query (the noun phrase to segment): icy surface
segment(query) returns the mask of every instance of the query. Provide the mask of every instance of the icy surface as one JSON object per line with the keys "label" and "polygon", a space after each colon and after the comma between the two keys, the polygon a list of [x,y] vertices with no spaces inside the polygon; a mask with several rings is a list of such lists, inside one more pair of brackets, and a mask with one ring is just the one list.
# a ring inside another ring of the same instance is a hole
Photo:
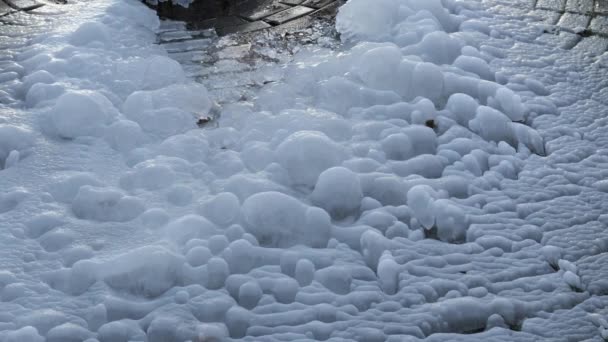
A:
{"label": "icy surface", "polygon": [[[0,341],[17,341],[293,341],[316,340],[341,341],[602,341],[608,339],[608,190],[606,120],[606,55],[559,48],[559,36],[543,34],[543,25],[526,14],[527,1],[499,2],[420,0],[351,0],[340,9],[336,24],[345,45],[333,50],[320,45],[301,48],[290,63],[250,71],[246,59],[252,46],[242,45],[220,51],[216,69],[250,75],[260,88],[245,97],[223,97],[191,79],[186,66],[168,57],[203,60],[195,51],[212,46],[210,38],[200,38],[156,46],[160,23],[154,13],[135,0],[92,1],[68,3],[68,14],[22,31],[0,25],[12,37],[0,58]],[[204,84],[239,88],[241,78],[209,77]],[[200,119],[214,117],[212,124],[202,125]]]}

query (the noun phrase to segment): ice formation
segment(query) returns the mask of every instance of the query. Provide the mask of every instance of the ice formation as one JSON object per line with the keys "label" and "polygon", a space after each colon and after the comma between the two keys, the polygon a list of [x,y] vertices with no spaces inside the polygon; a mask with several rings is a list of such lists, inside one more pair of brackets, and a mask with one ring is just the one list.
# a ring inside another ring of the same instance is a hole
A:
{"label": "ice formation", "polygon": [[577,64],[572,54],[538,42],[541,30],[523,19],[499,15],[504,9],[496,2],[421,0],[351,0],[339,10],[336,26],[345,44],[337,52],[318,47],[305,48],[280,70],[282,80],[264,85],[253,100],[224,105],[216,127],[198,128],[197,120],[211,113],[214,100],[202,84],[195,83],[155,40],[160,23],[156,15],[136,0],[74,2],[70,19],[38,35],[0,60],[0,217],[0,341],[218,341],[222,340],[269,341],[428,341],[600,341],[608,336],[606,234],[608,191],[603,87],[605,75],[596,63]]}

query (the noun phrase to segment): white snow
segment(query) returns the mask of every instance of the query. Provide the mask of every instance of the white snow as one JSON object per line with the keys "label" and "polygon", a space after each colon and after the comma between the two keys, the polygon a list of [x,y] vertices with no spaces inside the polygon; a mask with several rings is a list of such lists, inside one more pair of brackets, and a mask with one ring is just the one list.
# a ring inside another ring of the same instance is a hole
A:
{"label": "white snow", "polygon": [[301,131],[293,134],[286,138],[276,149],[276,161],[286,170],[293,185],[314,186],[321,172],[333,166],[339,165],[345,158],[345,154],[342,148],[322,133],[317,131]]}
{"label": "white snow", "polygon": [[81,136],[94,135],[100,135],[103,131],[104,127],[117,115],[117,111],[109,100],[101,94],[94,92],[75,93],[70,92],[61,96],[48,114],[53,132],[62,138],[71,139]]}
{"label": "white snow", "polygon": [[[157,45],[157,32],[168,30],[183,38],[183,24],[160,22],[155,13],[136,0],[92,1],[46,6],[65,9],[63,16],[48,16],[22,29],[0,26],[9,38],[0,60],[0,341],[257,341],[327,340],[332,341],[598,341],[608,336],[607,259],[608,188],[605,119],[605,59],[583,51],[558,49],[560,36],[544,34],[528,14],[527,1],[349,0],[340,10],[335,23],[344,44],[333,50],[320,46],[301,46],[291,62],[250,71],[256,80],[272,74],[273,82],[252,86],[235,104],[190,78],[191,71],[173,59],[181,52],[230,45],[230,38],[208,38]],[[240,47],[227,46],[213,70],[203,70],[222,87],[246,67]],[[216,119],[201,129],[196,122],[208,116]]]}
{"label": "white snow", "polygon": [[145,207],[142,201],[136,197],[124,196],[120,191],[101,188],[96,188],[89,186],[81,186],[73,200],[72,209],[77,218],[105,221],[127,221],[133,219],[143,212]]}
{"label": "white snow", "polygon": [[308,245],[312,247],[323,247],[328,241],[330,230],[330,222],[329,215],[322,210],[312,207],[308,208],[293,197],[277,192],[262,192],[249,197],[243,204],[243,214],[246,224],[246,230],[255,236],[262,246],[287,247],[300,244]]}
{"label": "white snow", "polygon": [[86,22],[79,26],[77,30],[73,33],[69,39],[69,43],[76,46],[86,45],[90,44],[95,43],[107,44],[110,40],[110,35],[107,28],[103,23],[93,22]]}
{"label": "white snow", "polygon": [[358,176],[348,169],[341,167],[334,167],[326,170],[320,175],[311,196],[312,202],[318,206],[324,209],[333,216],[339,218],[351,215],[359,209],[363,195],[360,182]]}

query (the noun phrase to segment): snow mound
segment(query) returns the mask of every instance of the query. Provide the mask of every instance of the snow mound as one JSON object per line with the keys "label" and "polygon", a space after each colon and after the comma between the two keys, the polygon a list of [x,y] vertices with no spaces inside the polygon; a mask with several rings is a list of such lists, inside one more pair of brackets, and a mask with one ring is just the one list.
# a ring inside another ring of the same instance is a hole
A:
{"label": "snow mound", "polygon": [[74,213],[78,218],[102,221],[128,221],[133,219],[143,212],[145,207],[142,201],[138,198],[123,195],[120,191],[104,188],[97,188],[86,185],[80,188],[73,200],[72,209]]}
{"label": "snow mound", "polygon": [[204,217],[196,215],[187,215],[168,224],[166,228],[167,232],[171,239],[181,244],[185,244],[192,239],[208,239],[217,233],[215,225]]}
{"label": "snow mound", "polygon": [[320,175],[311,196],[313,203],[324,209],[334,217],[341,218],[353,214],[359,209],[363,194],[358,176],[348,169],[341,167],[334,167],[324,171]]}
{"label": "snow mound", "polygon": [[174,60],[164,56],[152,56],[144,59],[138,58],[130,59],[123,63],[116,65],[116,72],[119,79],[129,83],[136,89],[151,90],[155,90],[167,87],[176,84],[186,82],[186,77],[180,64]]}
{"label": "snow mound", "polygon": [[25,98],[27,107],[34,107],[46,105],[60,96],[64,94],[65,90],[64,86],[56,84],[48,84],[39,82],[32,85],[27,92]]}
{"label": "snow mound", "polygon": [[127,152],[139,146],[144,140],[142,129],[137,123],[127,120],[119,120],[108,126],[105,131],[104,138],[111,147],[118,151]]}
{"label": "snow mound", "polygon": [[342,148],[321,132],[309,131],[301,131],[293,134],[288,137],[277,147],[276,154],[277,162],[288,172],[292,185],[301,185],[311,187],[315,184],[319,175],[328,168],[339,165],[343,161],[346,156]]}
{"label": "snow mound", "polygon": [[55,77],[47,71],[43,70],[38,70],[24,77],[22,82],[21,91],[23,94],[27,94],[30,90],[35,84],[51,84],[55,82]]}
{"label": "snow mound", "polygon": [[151,32],[156,32],[160,26],[160,20],[155,12],[148,8],[143,8],[139,3],[132,1],[122,1],[113,3],[106,9],[106,13],[112,16],[112,18],[121,18],[126,21],[125,25],[121,23],[119,27],[123,28],[131,26],[139,26],[145,28],[146,31]]}
{"label": "snow mound", "polygon": [[206,217],[215,223],[222,226],[227,226],[235,222],[238,218],[240,214],[240,203],[238,197],[232,193],[224,192],[226,193],[221,193],[211,199],[204,202],[201,206],[200,212]]}
{"label": "snow mound", "polygon": [[65,175],[59,180],[48,185],[47,189],[54,199],[61,202],[71,203],[81,187],[87,185],[98,187],[102,186],[102,182],[96,178],[94,174],[83,172],[74,173]]}
{"label": "snow mound", "polygon": [[81,25],[71,36],[69,41],[72,45],[79,46],[90,44],[93,42],[98,42],[104,44],[104,45],[110,42],[110,35],[105,25],[101,23],[95,22],[88,22]]}
{"label": "snow mound", "polygon": [[211,103],[207,95],[206,88],[199,84],[176,84],[156,90],[134,92],[126,100],[123,106],[123,112],[128,116],[136,118],[146,111],[165,109],[178,109],[192,113],[207,114],[211,107]]}
{"label": "snow mound", "polygon": [[254,195],[246,199],[243,204],[243,215],[247,224],[245,230],[254,235],[261,245],[272,247],[288,247],[301,244],[320,248],[325,246],[329,238],[331,225],[329,215],[320,208],[308,207],[292,197],[278,192],[262,192]]}
{"label": "snow mound", "polygon": [[72,139],[81,136],[97,136],[102,134],[107,124],[119,114],[111,102],[104,96],[96,92],[68,92],[60,97],[48,114],[52,131],[61,138]]}
{"label": "snow mound", "polygon": [[30,148],[34,145],[35,139],[33,132],[21,127],[10,125],[4,125],[0,124],[0,168],[7,168],[14,165],[19,159],[25,156]]}

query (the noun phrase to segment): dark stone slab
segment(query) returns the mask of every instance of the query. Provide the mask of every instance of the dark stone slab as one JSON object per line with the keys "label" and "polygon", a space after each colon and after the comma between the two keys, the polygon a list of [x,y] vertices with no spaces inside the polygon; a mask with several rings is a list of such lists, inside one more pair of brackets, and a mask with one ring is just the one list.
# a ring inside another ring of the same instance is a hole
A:
{"label": "dark stone slab", "polygon": [[286,4],[292,6],[296,6],[305,1],[303,0],[281,0],[281,3]]}
{"label": "dark stone slab", "polygon": [[535,9],[537,10],[530,11],[529,14],[537,20],[544,22],[545,24],[552,25],[556,25],[561,18],[562,13],[558,12],[549,10],[539,9]]}
{"label": "dark stone slab", "polygon": [[310,26],[313,22],[313,17],[309,15],[306,15],[277,26],[272,27],[272,31],[277,34],[284,34],[305,29]]}
{"label": "dark stone slab", "polygon": [[158,15],[162,18],[166,18],[175,20],[179,20],[191,22],[220,17],[225,17],[241,15],[245,12],[253,11],[257,8],[262,7],[273,0],[195,0],[186,8],[181,6],[170,1],[160,1],[155,5],[149,5],[157,10]]}
{"label": "dark stone slab", "polygon": [[[246,33],[285,25],[291,22],[298,22],[297,27],[310,24],[309,20],[300,21],[307,16],[319,17],[332,16],[337,8],[344,1],[338,0],[194,0],[188,8],[183,8],[168,1],[159,3],[156,8],[160,17],[175,19],[187,22],[187,30],[203,30],[214,29],[220,35],[235,33]],[[180,41],[180,37],[168,37],[163,41]],[[307,5],[295,5],[306,1]],[[25,2],[34,0],[21,0]]]}
{"label": "dark stone slab", "polygon": [[225,35],[233,33],[240,33],[251,32],[268,28],[272,26],[267,23],[263,21],[254,21],[256,22],[247,23],[242,25],[226,27],[217,29],[217,33],[220,35]]}
{"label": "dark stone slab", "polygon": [[566,3],[566,0],[538,0],[536,8],[539,9],[544,9],[556,11],[564,11]]}
{"label": "dark stone slab", "polygon": [[292,32],[305,29],[311,26],[315,19],[316,18],[323,17],[330,18],[335,16],[339,7],[345,3],[341,0],[333,2],[326,6],[318,10],[316,10],[308,14],[273,27],[271,29],[274,33],[281,34]]}
{"label": "dark stone slab", "polygon": [[307,0],[302,4],[305,6],[315,8],[321,8],[326,6],[330,4],[336,0]]}
{"label": "dark stone slab", "polygon": [[170,1],[158,2],[156,8],[158,15],[162,18],[166,18],[193,22],[207,19],[232,15],[236,9],[236,0],[196,0],[190,4],[188,8],[175,4]]}
{"label": "dark stone slab", "polygon": [[576,14],[567,12],[563,15],[558,23],[559,26],[563,28],[573,29],[580,28],[586,28],[588,25],[591,19],[590,17],[579,14]]}
{"label": "dark stone slab", "polygon": [[247,21],[242,18],[234,16],[230,16],[226,17],[221,17],[200,21],[194,21],[189,23],[189,26],[196,29],[207,29],[211,28],[222,29],[230,27],[244,25],[248,23]]}
{"label": "dark stone slab", "polygon": [[314,11],[314,9],[308,7],[302,6],[297,6],[275,14],[264,19],[267,22],[274,25],[279,25],[284,23],[298,18],[310,13]]}
{"label": "dark stone slab", "polygon": [[606,36],[608,36],[608,17],[598,16],[591,21],[589,28],[594,32],[592,33],[600,34]]}
{"label": "dark stone slab", "polygon": [[340,7],[346,3],[346,0],[336,0],[329,3],[313,13],[311,14],[318,17],[326,17],[334,18],[337,14],[339,10]]}
{"label": "dark stone slab", "polygon": [[566,4],[566,11],[581,13],[585,14],[593,12],[594,6],[594,0],[568,0]]}
{"label": "dark stone slab", "polygon": [[601,14],[608,15],[608,1],[598,0],[595,4],[595,12]]}
{"label": "dark stone slab", "polygon": [[279,12],[287,9],[290,6],[280,3],[275,3],[270,5],[250,11],[244,12],[241,16],[251,21],[256,21],[264,18]]}

